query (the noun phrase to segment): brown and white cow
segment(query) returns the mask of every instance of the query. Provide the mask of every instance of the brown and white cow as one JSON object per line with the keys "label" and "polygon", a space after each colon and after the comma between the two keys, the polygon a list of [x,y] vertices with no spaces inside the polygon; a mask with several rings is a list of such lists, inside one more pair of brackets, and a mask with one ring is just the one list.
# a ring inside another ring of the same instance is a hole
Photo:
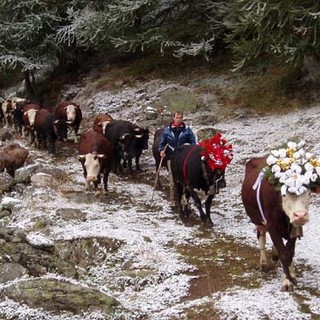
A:
{"label": "brown and white cow", "polygon": [[112,167],[113,151],[113,147],[109,140],[101,134],[97,132],[92,129],[82,134],[80,138],[78,149],[78,159],[82,164],[84,176],[86,180],[86,191],[90,191],[92,184],[93,184],[95,192],[98,193],[98,186],[101,182],[101,175],[103,176],[103,180],[104,188],[103,193],[107,192],[108,182],[108,178]]}
{"label": "brown and white cow", "polygon": [[296,281],[293,265],[293,260],[295,249],[296,239],[302,236],[302,226],[309,221],[309,216],[308,212],[310,200],[310,189],[298,196],[294,193],[287,192],[283,195],[270,184],[268,182],[262,173],[260,174],[261,170],[267,165],[266,158],[253,158],[246,163],[245,175],[241,190],[242,200],[244,206],[247,214],[256,226],[260,250],[260,264],[261,270],[266,271],[269,267],[266,251],[266,233],[269,233],[273,244],[273,249],[274,259],[279,258],[283,267],[284,275],[281,291],[292,291]]}
{"label": "brown and white cow", "polygon": [[3,172],[5,170],[12,176],[14,177],[15,170],[21,168],[24,164],[27,158],[29,153],[27,149],[23,147],[22,147],[17,143],[12,143],[0,149],[0,172]]}
{"label": "brown and white cow", "polygon": [[4,99],[1,106],[2,111],[5,123],[8,127],[11,127],[13,123],[12,119],[12,115],[13,109],[11,99]]}
{"label": "brown and white cow", "polygon": [[65,120],[68,126],[68,128],[73,130],[75,135],[75,139],[74,137],[75,142],[77,142],[77,138],[80,125],[80,124],[82,120],[82,112],[79,105],[72,101],[61,101],[55,109],[54,112],[58,119]]}
{"label": "brown and white cow", "polygon": [[25,137],[29,134],[29,141],[32,145],[33,144],[35,139],[35,131],[34,127],[35,119],[37,113],[41,108],[41,106],[37,104],[26,104],[22,109],[23,114],[22,115],[23,130],[22,132]]}
{"label": "brown and white cow", "polygon": [[93,124],[93,129],[97,132],[103,134],[104,134],[105,130],[106,127],[109,122],[113,120],[112,116],[107,113],[105,114],[100,114],[95,117]]}

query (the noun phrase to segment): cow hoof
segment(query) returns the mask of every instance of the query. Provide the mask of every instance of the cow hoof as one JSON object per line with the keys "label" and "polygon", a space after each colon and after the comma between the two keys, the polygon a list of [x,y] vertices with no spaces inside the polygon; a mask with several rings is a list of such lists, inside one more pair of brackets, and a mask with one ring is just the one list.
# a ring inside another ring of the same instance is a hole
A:
{"label": "cow hoof", "polygon": [[281,288],[281,292],[293,292],[294,290],[294,286],[291,282],[290,284],[283,285]]}
{"label": "cow hoof", "polygon": [[205,226],[209,228],[212,228],[213,226],[213,224],[211,220],[208,220],[204,221]]}
{"label": "cow hoof", "polygon": [[265,273],[270,270],[269,266],[266,264],[261,264],[259,268],[261,272]]}
{"label": "cow hoof", "polygon": [[298,283],[297,282],[295,278],[291,279],[294,281],[292,283],[289,279],[285,278],[282,282],[281,292],[293,292],[294,290],[294,284]]}

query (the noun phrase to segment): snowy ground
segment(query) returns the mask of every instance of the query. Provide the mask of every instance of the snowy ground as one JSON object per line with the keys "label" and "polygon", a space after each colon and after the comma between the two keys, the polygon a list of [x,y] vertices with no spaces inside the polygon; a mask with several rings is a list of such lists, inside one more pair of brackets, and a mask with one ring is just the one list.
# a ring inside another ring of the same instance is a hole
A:
{"label": "snowy ground", "polygon": [[[115,296],[127,309],[141,311],[150,319],[158,320],[173,319],[186,319],[183,309],[212,304],[212,308],[220,312],[220,318],[216,316],[211,319],[279,319],[320,319],[320,260],[319,249],[320,237],[316,227],[320,225],[320,216],[317,211],[320,204],[320,198],[314,194],[310,211],[310,221],[304,228],[304,237],[297,242],[296,255],[296,266],[307,266],[308,272],[303,272],[294,293],[280,293],[281,269],[277,271],[275,277],[262,280],[259,288],[232,287],[226,291],[199,299],[181,302],[181,298],[187,294],[191,277],[186,275],[186,271],[194,269],[192,265],[187,264],[169,243],[184,244],[192,243],[197,245],[210,240],[197,238],[197,234],[200,224],[190,227],[185,226],[174,216],[164,193],[157,191],[151,203],[152,188],[144,183],[132,184],[111,175],[110,194],[104,201],[78,203],[62,193],[57,193],[53,190],[38,190],[39,210],[29,210],[28,199],[24,199],[24,209],[15,214],[12,224],[27,228],[31,225],[33,217],[40,216],[45,212],[54,218],[57,208],[78,208],[87,214],[87,220],[67,224],[57,218],[50,232],[50,239],[55,240],[104,236],[125,241],[126,245],[114,256],[106,254],[105,264],[91,270],[91,278],[82,281],[83,285],[96,286],[102,291]],[[238,239],[239,244],[247,244],[258,249],[253,226],[245,216],[240,197],[240,187],[244,172],[245,161],[253,156],[263,155],[289,140],[305,140],[315,154],[320,156],[320,107],[314,107],[301,111],[294,112],[287,115],[232,119],[218,123],[215,128],[221,131],[226,139],[233,144],[235,156],[226,173],[227,187],[218,196],[220,206],[214,209],[216,213],[213,217],[214,224],[212,234],[214,239],[215,230]],[[18,305],[11,300],[0,304],[9,318],[14,315],[19,319],[102,319],[101,315],[95,313],[78,316],[62,315],[58,316],[39,310],[34,310],[22,305]],[[133,270],[145,267],[154,272],[148,284],[140,290],[134,290],[134,286],[120,286],[121,282],[128,281],[121,273],[121,266],[116,263],[120,260],[130,262]],[[79,164],[75,158],[66,159],[63,165],[73,178],[76,190],[81,190],[85,187]],[[153,160],[149,154],[141,163],[153,171]],[[252,275],[252,270],[243,270],[243,277]],[[107,264],[112,262],[115,266],[112,270]],[[58,277],[53,274],[46,277]]]}

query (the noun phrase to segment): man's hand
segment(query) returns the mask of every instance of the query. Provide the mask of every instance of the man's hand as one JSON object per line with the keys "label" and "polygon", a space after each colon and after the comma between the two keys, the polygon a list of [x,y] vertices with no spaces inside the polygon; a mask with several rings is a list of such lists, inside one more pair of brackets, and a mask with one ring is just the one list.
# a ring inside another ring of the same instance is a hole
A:
{"label": "man's hand", "polygon": [[162,151],[160,151],[160,157],[163,157],[161,158],[165,157],[165,153],[162,149]]}

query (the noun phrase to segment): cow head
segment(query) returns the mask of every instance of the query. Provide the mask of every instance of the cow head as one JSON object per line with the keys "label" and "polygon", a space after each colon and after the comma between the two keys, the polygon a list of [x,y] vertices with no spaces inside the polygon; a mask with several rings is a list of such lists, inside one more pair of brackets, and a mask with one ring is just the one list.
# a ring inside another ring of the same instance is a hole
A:
{"label": "cow head", "polygon": [[130,156],[134,156],[135,154],[135,135],[134,135],[130,133],[125,133],[119,138],[119,142],[121,157],[125,160],[127,160]]}
{"label": "cow head", "polygon": [[299,195],[294,194],[296,193],[290,193],[288,192],[282,195],[282,207],[285,213],[289,217],[290,223],[297,227],[303,225],[309,221],[309,216],[308,212],[310,201],[310,191],[309,190]]}
{"label": "cow head", "polygon": [[29,124],[30,127],[33,128],[35,120],[36,113],[39,111],[35,109],[31,109],[23,113],[27,117]]}
{"label": "cow head", "polygon": [[282,201],[282,207],[284,211],[289,218],[291,223],[297,226],[300,226],[306,223],[309,219],[308,211],[310,200],[310,191],[316,189],[320,184],[320,158],[316,157],[304,147],[306,146],[306,141],[295,142],[289,141],[282,147],[277,150],[271,150],[270,154],[266,159],[267,166],[263,168],[263,175],[274,189],[281,191]]}
{"label": "cow head", "polygon": [[221,134],[219,133],[210,139],[207,139],[203,142],[198,143],[202,146],[201,159],[203,162],[203,174],[207,181],[211,195],[212,194],[218,193],[220,188],[226,188],[225,174],[225,170],[227,166],[231,161],[233,157],[232,148],[232,144],[227,144],[226,140],[221,138]]}
{"label": "cow head", "polygon": [[99,181],[100,177],[101,167],[101,159],[105,158],[107,156],[103,154],[91,153],[89,153],[84,155],[79,155],[78,158],[81,162],[85,168],[86,172],[86,180],[88,183],[92,182]]}
{"label": "cow head", "polygon": [[65,109],[67,120],[67,124],[71,124],[75,121],[77,112],[77,106],[71,104],[67,106],[66,105]]}
{"label": "cow head", "polygon": [[134,128],[135,134],[135,136],[137,143],[139,146],[141,150],[147,150],[148,148],[149,130],[147,129],[141,128],[137,126]]}

